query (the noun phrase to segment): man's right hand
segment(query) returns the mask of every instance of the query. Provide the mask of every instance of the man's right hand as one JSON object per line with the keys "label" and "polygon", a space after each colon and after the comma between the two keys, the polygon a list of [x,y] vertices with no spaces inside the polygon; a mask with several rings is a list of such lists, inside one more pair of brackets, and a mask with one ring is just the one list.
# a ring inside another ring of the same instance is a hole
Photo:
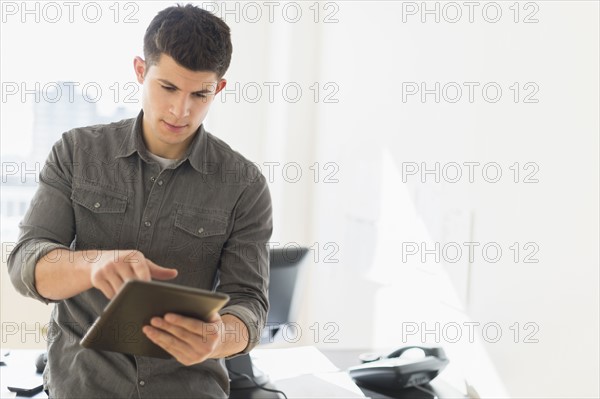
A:
{"label": "man's right hand", "polygon": [[110,299],[116,295],[127,280],[136,279],[147,281],[152,279],[161,280],[169,280],[177,277],[177,270],[160,266],[144,256],[140,251],[134,250],[116,250],[112,251],[103,251],[102,256],[91,264],[90,275],[92,286],[100,290],[106,297]]}
{"label": "man's right hand", "polygon": [[177,270],[161,267],[145,257],[142,253],[136,250],[102,250],[97,258],[90,260],[85,251],[74,251],[64,248],[58,248],[51,251],[37,262],[35,269],[35,287],[41,297],[51,300],[63,300],[74,296],[94,287],[100,290],[107,298],[112,299],[128,279],[138,279],[147,281],[152,279],[163,280],[174,279],[177,275]]}

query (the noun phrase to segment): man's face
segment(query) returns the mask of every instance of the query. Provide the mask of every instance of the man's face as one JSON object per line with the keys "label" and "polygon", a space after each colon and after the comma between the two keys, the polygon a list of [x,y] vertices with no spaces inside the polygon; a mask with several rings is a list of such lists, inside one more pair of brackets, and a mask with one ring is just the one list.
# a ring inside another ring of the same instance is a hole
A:
{"label": "man's face", "polygon": [[143,85],[142,106],[144,112],[143,121],[143,136],[147,147],[150,152],[161,157],[172,159],[177,159],[181,157],[193,139],[195,133],[205,118],[217,93],[224,88],[226,83],[224,79],[219,80],[215,72],[195,71],[189,70],[177,64],[170,56],[162,54],[157,64],[149,66],[140,58],[136,57],[134,61],[134,66],[138,82]]}

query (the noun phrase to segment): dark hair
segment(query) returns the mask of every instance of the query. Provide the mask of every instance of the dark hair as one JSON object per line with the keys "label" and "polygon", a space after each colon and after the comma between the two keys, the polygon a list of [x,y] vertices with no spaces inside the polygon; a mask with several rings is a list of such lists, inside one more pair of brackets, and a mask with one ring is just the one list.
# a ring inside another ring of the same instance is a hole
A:
{"label": "dark hair", "polygon": [[208,71],[215,72],[218,78],[222,77],[229,67],[232,51],[232,46],[229,27],[222,19],[203,9],[190,4],[169,7],[159,12],[151,22],[146,31],[144,38],[144,56],[148,68],[158,63],[160,57],[163,53],[170,56],[180,65],[193,71]]}

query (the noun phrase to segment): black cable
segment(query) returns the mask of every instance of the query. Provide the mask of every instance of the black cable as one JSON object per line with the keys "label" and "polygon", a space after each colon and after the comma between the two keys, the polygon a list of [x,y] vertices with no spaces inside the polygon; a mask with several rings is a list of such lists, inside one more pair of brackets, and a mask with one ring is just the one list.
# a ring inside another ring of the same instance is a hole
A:
{"label": "black cable", "polygon": [[233,370],[227,370],[231,373],[236,374],[234,375],[245,377],[245,378],[250,380],[254,385],[260,389],[271,392],[277,393],[283,395],[284,399],[288,399],[286,394],[283,391],[274,389],[267,388],[262,385],[258,384],[253,378],[246,374],[237,372]]}
{"label": "black cable", "polygon": [[432,399],[439,399],[438,395],[434,392],[425,388],[425,387],[418,385],[413,386],[413,388],[415,388],[432,396]]}

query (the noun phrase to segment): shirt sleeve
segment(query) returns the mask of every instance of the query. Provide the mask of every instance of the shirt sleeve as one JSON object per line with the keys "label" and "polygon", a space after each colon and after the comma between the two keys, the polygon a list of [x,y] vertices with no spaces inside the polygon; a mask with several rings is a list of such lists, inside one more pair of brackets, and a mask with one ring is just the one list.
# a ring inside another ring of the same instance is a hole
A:
{"label": "shirt sleeve", "polygon": [[10,278],[17,291],[22,294],[46,303],[52,302],[39,294],[35,286],[35,268],[38,261],[54,249],[61,248],[69,249],[75,233],[74,215],[71,202],[72,154],[66,133],[53,147],[39,175],[39,184],[27,211],[19,226],[19,237],[7,260],[7,264]]}
{"label": "shirt sleeve", "polygon": [[220,315],[232,314],[241,320],[247,327],[249,334],[247,347],[240,354],[247,353],[259,343],[261,332],[265,325],[269,305],[268,301],[269,261],[268,242],[272,233],[272,207],[270,193],[265,179],[263,175],[244,189],[234,209],[234,223],[231,235],[223,247],[220,263],[218,291],[228,294],[231,298],[228,304],[221,310]]}

